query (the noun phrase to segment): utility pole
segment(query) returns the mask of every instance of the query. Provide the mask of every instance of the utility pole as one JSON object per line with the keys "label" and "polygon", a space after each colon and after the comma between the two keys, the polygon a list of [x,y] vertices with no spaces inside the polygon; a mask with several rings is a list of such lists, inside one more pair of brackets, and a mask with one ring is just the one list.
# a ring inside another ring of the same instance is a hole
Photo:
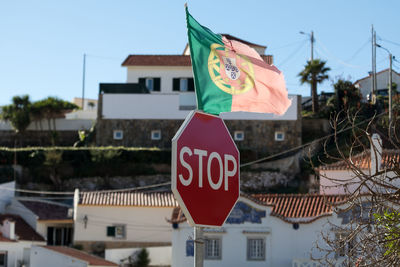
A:
{"label": "utility pole", "polygon": [[377,45],[376,40],[376,32],[374,29],[374,45],[375,43],[374,48],[374,93],[377,93],[378,87],[377,89],[377,85],[376,68],[376,49]]}
{"label": "utility pole", "polygon": [[391,127],[392,117],[392,59],[393,57],[391,53],[389,53],[389,65],[390,63],[389,70],[389,127]]}
{"label": "utility pole", "polygon": [[203,267],[204,265],[204,242],[203,231],[203,227],[199,227],[197,226],[195,227],[194,228],[194,248],[195,252],[194,257],[194,266],[197,267]]}
{"label": "utility pole", "polygon": [[85,90],[85,69],[86,71],[85,65],[86,59],[86,55],[84,52],[83,59],[83,69],[82,86],[82,110],[84,110],[84,106]]}
{"label": "utility pole", "polygon": [[375,75],[376,67],[375,69],[376,49],[375,50],[376,46],[374,35],[375,36],[374,32],[374,28],[372,24],[371,26],[371,41],[372,47],[371,45],[372,51],[372,55],[371,75],[372,79],[371,84],[371,96],[370,100],[374,101],[373,100],[375,95],[376,88],[375,86],[375,82],[376,76]]}
{"label": "utility pole", "polygon": [[310,37],[311,45],[311,63],[313,60],[313,48],[314,38],[314,34],[312,30],[311,33]]}

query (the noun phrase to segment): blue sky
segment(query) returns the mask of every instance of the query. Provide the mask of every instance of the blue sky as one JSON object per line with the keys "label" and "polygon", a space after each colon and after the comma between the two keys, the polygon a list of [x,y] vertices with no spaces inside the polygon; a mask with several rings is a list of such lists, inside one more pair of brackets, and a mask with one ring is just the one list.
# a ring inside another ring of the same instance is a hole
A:
{"label": "blue sky", "polygon": [[[87,53],[86,76],[86,97],[97,98],[98,84],[102,82],[126,82],[126,70],[120,64],[130,54],[181,54],[187,41],[184,5],[185,1],[150,0],[143,1],[129,0],[67,0],[48,1],[44,0],[2,0],[0,6],[0,105],[9,104],[13,95],[29,94],[34,101],[49,96],[56,96],[68,100],[82,95],[82,68],[83,54]],[[241,1],[203,1],[187,1],[192,15],[202,24],[217,33],[228,33],[251,42],[268,46],[266,53],[274,56],[275,65],[284,73],[289,93],[309,95],[309,86],[299,84],[297,75],[310,55],[310,43],[307,36],[299,34],[299,31],[309,32],[314,31],[316,41],[314,57],[327,60],[327,65],[332,68],[330,75],[333,80],[340,76],[354,80],[364,77],[371,68],[371,24],[374,24],[378,38],[378,43],[390,50],[400,61],[399,1],[346,1],[342,0],[330,1],[257,1],[253,0]],[[378,48],[377,55],[377,71],[387,68],[389,64],[387,52]],[[332,91],[331,80],[319,86],[319,91]],[[394,62],[394,70],[400,73],[400,62]]]}

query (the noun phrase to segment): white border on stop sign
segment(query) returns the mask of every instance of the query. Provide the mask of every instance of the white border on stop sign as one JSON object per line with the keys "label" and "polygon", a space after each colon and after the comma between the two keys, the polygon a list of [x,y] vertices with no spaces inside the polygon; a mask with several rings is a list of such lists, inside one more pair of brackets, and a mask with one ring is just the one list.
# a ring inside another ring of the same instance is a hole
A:
{"label": "white border on stop sign", "polygon": [[[240,153],[231,135],[222,118],[218,116],[206,113],[196,110],[192,110],[187,116],[182,124],[176,133],[172,140],[172,146],[171,169],[171,189],[181,208],[185,216],[188,221],[190,226],[195,227],[207,227],[212,228],[210,227],[218,228],[222,226],[225,222],[229,216],[236,204],[240,196]],[[226,217],[224,221],[221,225],[210,225],[196,224],[190,214],[179,193],[177,189],[177,141],[184,130],[192,118],[196,113],[199,113],[207,115],[216,117],[220,119],[225,127],[228,134],[238,153],[238,172],[239,192],[238,196],[234,204]]]}

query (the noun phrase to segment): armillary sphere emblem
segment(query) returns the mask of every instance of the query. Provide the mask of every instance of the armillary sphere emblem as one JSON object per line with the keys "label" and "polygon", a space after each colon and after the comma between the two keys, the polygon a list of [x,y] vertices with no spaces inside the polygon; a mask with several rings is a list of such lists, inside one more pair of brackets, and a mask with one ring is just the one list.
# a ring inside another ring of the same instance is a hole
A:
{"label": "armillary sphere emblem", "polygon": [[253,65],[247,56],[241,55],[229,50],[222,45],[213,43],[210,48],[210,53],[208,59],[208,68],[209,74],[212,80],[218,88],[227,93],[233,95],[242,94],[254,88],[254,69]]}

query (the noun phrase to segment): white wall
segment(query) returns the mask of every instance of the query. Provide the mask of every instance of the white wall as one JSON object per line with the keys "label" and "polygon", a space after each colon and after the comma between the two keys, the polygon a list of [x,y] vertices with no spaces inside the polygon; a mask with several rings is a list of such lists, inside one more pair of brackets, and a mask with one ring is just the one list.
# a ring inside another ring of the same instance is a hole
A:
{"label": "white wall", "polygon": [[83,261],[51,250],[36,246],[32,246],[30,256],[30,267],[42,267],[47,266],[68,267],[88,267],[87,263]]}
{"label": "white wall", "polygon": [[92,120],[92,121],[96,120],[97,116],[97,110],[76,110],[65,114],[66,119],[71,120],[80,120],[78,119],[85,120]]}
{"label": "white wall", "polygon": [[[60,119],[56,119],[56,130],[59,131],[67,131],[84,130],[88,130],[92,127],[93,123],[93,119],[70,119],[58,118]],[[42,130],[46,131],[49,129],[47,120],[42,120],[41,124],[43,128],[40,128],[40,126],[39,122],[33,122],[28,126],[27,130],[33,130],[31,131]],[[0,121],[0,130],[13,130],[9,122],[4,121]],[[53,129],[53,121],[51,121],[51,129]]]}
{"label": "white wall", "polygon": [[[320,178],[320,194],[344,194],[353,193],[357,190],[361,193],[367,193],[371,190],[376,192],[380,191],[383,193],[387,193],[389,189],[378,186],[378,185],[368,181],[367,183],[368,187],[361,185],[360,187],[360,177],[362,177],[362,181],[366,181],[366,178],[370,176],[370,170],[362,170],[363,174],[356,175],[353,171],[349,170],[320,170],[319,174]],[[397,188],[400,188],[400,178],[393,172],[388,172],[383,175],[374,179],[378,179],[379,183],[383,185],[393,185]]]}
{"label": "white wall", "polygon": [[10,204],[14,196],[14,192],[13,190],[15,187],[15,183],[13,180],[12,182],[8,182],[6,183],[0,184],[0,213],[4,213],[6,205]]}
{"label": "white wall", "polygon": [[[42,242],[33,242],[20,241],[16,242],[0,242],[0,251],[7,251],[7,267],[16,267],[20,265],[17,265],[18,262],[24,260],[24,251],[30,250],[31,246],[34,245],[44,245],[44,243]],[[27,261],[25,257],[25,259],[25,264]]]}
{"label": "white wall", "polygon": [[[271,209],[268,207],[258,205],[244,198],[239,199],[257,209],[266,211],[266,216],[260,224],[246,222],[242,224],[224,224],[221,228],[225,230],[225,233],[206,233],[206,236],[220,236],[222,239],[222,260],[204,260],[204,267],[230,266],[228,267],[243,266],[255,267],[262,266],[273,266],[288,267],[292,266],[292,261],[296,259],[310,259],[311,252],[315,256],[320,256],[321,252],[315,250],[315,241],[321,240],[321,233],[328,221],[327,217],[323,217],[309,224],[300,224],[299,229],[295,230],[291,223],[287,223],[277,217],[269,216]],[[173,248],[172,267],[187,266],[193,265],[194,257],[186,257],[186,240],[193,237],[193,228],[186,223],[180,223],[178,229],[173,231]],[[260,237],[265,237],[266,241],[266,259],[263,261],[247,261],[247,236]],[[329,219],[336,223],[340,223],[332,215]],[[249,234],[243,233],[243,231],[262,232]]]}
{"label": "white wall", "polygon": [[[150,265],[154,266],[170,266],[171,264],[172,246],[166,246],[164,247],[152,247],[146,248],[149,253]],[[130,256],[137,251],[141,250],[141,248],[130,248],[126,249],[105,249],[105,259],[113,262],[119,264],[121,263],[121,260],[126,259]],[[129,261],[125,260],[124,262],[126,263]]]}
{"label": "white wall", "polygon": [[128,66],[127,69],[127,83],[138,83],[138,78],[157,78],[157,77],[161,78],[160,91],[162,93],[173,93],[173,78],[193,78],[192,70],[192,66]]}
{"label": "white wall", "polygon": [[[170,218],[173,208],[132,207],[104,206],[90,206],[78,205],[77,212],[77,218],[74,224],[74,241],[112,241],[121,242],[125,241],[134,242],[171,242],[171,238],[172,226],[165,219]],[[112,226],[116,224],[126,225],[126,239],[118,239],[111,237],[107,237],[107,226]],[[83,219],[86,215],[88,219],[87,226],[85,229]]]}
{"label": "white wall", "polygon": [[[368,78],[360,81],[357,86],[358,86],[362,95],[365,100],[367,95],[367,94],[371,93],[372,85],[372,78],[370,77]],[[377,90],[382,89],[388,89],[389,79],[389,72],[387,69],[387,71],[377,74]],[[398,86],[398,90],[400,90],[400,76],[393,72],[392,75],[392,82],[396,83]]]}
{"label": "white wall", "polygon": [[[169,94],[103,94],[103,118],[106,119],[185,119],[191,110],[179,110],[179,106],[186,106],[190,104],[189,101],[195,101],[191,104],[196,107],[194,93],[183,93],[185,96],[181,98],[179,93],[173,93]],[[284,115],[280,116],[272,114],[262,113],[236,112],[222,113],[221,116],[223,119],[234,120],[297,120],[298,103],[297,96],[291,95],[292,104]]]}

